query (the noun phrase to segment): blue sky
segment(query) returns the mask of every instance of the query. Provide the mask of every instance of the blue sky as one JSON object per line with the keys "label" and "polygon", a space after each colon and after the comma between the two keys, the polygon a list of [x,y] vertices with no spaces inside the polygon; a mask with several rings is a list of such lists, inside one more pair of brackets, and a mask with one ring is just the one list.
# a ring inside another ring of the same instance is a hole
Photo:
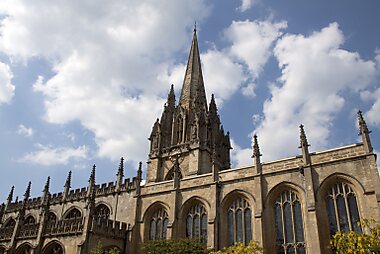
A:
{"label": "blue sky", "polygon": [[52,176],[51,187],[53,192],[62,191],[68,171],[73,170],[73,188],[86,187],[92,164],[97,164],[97,183],[115,181],[119,157],[126,157],[126,177],[134,177],[139,161],[146,161],[149,144],[147,139],[154,121],[161,113],[170,84],[174,84],[177,95],[181,87],[195,19],[197,22],[198,38],[208,100],[214,92],[225,130],[230,131],[233,142],[232,158],[234,166],[251,165],[251,135],[257,132],[264,162],[298,154],[299,124],[303,122],[313,152],[359,142],[356,113],[359,108],[363,111],[369,127],[375,150],[380,151],[380,66],[379,1],[343,1],[303,1],[224,0],[218,1],[197,0],[123,1],[53,1],[1,0],[0,6],[0,161],[0,197],[4,202],[13,184],[17,195],[22,196],[29,180],[32,180],[32,196],[40,195],[48,175]]}

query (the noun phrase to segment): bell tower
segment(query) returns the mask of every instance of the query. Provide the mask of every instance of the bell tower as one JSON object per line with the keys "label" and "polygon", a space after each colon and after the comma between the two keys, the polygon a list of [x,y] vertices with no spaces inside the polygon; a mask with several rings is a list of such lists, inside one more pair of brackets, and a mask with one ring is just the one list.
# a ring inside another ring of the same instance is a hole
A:
{"label": "bell tower", "polygon": [[208,106],[207,102],[201,66],[196,29],[194,29],[193,37],[186,70],[178,105],[176,105],[176,101],[173,84],[171,87],[164,108],[161,118],[156,120],[154,124],[149,138],[150,142],[150,149],[148,161],[147,176],[147,182],[158,182],[173,179],[174,171],[174,162],[178,159],[180,171],[180,177],[185,177],[207,173],[211,173],[213,165],[217,171],[230,168],[230,155],[229,150],[231,149],[229,133],[225,134],[217,110],[214,95],[211,96],[211,100]]}

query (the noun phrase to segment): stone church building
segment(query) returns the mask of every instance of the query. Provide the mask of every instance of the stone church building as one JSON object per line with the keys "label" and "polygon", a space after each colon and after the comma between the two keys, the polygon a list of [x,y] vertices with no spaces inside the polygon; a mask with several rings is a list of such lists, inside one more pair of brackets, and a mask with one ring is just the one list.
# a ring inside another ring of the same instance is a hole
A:
{"label": "stone church building", "polygon": [[252,165],[238,168],[230,168],[230,151],[231,147],[229,133],[224,131],[213,95],[208,105],[206,97],[196,33],[195,29],[180,97],[177,104],[172,85],[161,117],[154,123],[150,137],[150,149],[146,169],[146,183],[142,185],[142,162],[137,169],[137,175],[132,179],[124,179],[123,158],[120,162],[115,183],[95,184],[95,165],[90,176],[88,186],[80,189],[71,189],[71,171],[68,176],[62,193],[49,192],[50,177],[46,183],[41,197],[30,198],[30,182],[22,200],[13,200],[13,187],[8,198],[0,207],[0,253],[29,254],[33,253],[52,254],[77,254],[90,253],[100,240],[106,249],[116,247],[123,253],[137,253],[142,243],[155,239],[199,238],[207,247],[219,249],[237,242],[248,244],[251,239],[258,241],[266,253],[331,253],[329,246],[330,236],[338,231],[363,231],[358,222],[363,218],[373,218],[380,224],[380,180],[376,161],[365,120],[359,111],[358,118],[362,142],[319,152],[310,152],[304,126],[300,125],[300,155],[270,162],[261,162],[258,137],[254,135],[254,143],[252,151]]}

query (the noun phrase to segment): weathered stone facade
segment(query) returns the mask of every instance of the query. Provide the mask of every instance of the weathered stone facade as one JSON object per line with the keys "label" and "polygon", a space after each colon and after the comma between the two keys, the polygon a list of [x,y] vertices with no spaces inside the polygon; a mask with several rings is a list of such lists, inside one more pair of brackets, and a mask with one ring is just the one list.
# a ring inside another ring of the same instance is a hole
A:
{"label": "weathered stone facade", "polygon": [[330,253],[329,246],[330,234],[338,230],[362,230],[356,223],[362,218],[373,218],[380,224],[380,179],[366,124],[360,112],[358,114],[362,143],[311,153],[303,126],[300,126],[300,156],[262,163],[258,140],[254,137],[252,166],[230,169],[230,142],[228,133],[224,133],[213,96],[209,105],[207,104],[195,30],[180,98],[177,106],[172,86],[160,120],[155,121],[149,140],[151,144],[147,168],[147,182],[142,186],[142,163],[137,170],[137,176],[132,179],[124,179],[124,163],[122,158],[118,169],[116,181],[100,185],[95,184],[95,165],[91,173],[88,187],[71,191],[71,172],[68,176],[63,193],[49,194],[49,177],[41,197],[30,199],[30,183],[22,201],[13,200],[13,187],[7,200],[0,208],[0,253],[89,253],[100,240],[105,248],[117,247],[123,253],[137,253],[141,244],[151,239],[170,238],[199,237],[210,248],[219,249],[237,241],[246,243],[253,239],[259,242],[264,248],[265,253]]}

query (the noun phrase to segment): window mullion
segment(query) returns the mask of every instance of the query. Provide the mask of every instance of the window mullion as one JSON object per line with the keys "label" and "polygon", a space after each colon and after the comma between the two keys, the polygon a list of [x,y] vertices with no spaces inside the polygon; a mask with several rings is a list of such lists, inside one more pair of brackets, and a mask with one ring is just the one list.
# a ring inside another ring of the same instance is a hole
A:
{"label": "window mullion", "polygon": [[337,195],[336,195],[334,187],[332,187],[332,193],[334,208],[335,212],[335,216],[337,224],[338,231],[341,231],[340,223],[339,218],[336,200],[337,200]]}

